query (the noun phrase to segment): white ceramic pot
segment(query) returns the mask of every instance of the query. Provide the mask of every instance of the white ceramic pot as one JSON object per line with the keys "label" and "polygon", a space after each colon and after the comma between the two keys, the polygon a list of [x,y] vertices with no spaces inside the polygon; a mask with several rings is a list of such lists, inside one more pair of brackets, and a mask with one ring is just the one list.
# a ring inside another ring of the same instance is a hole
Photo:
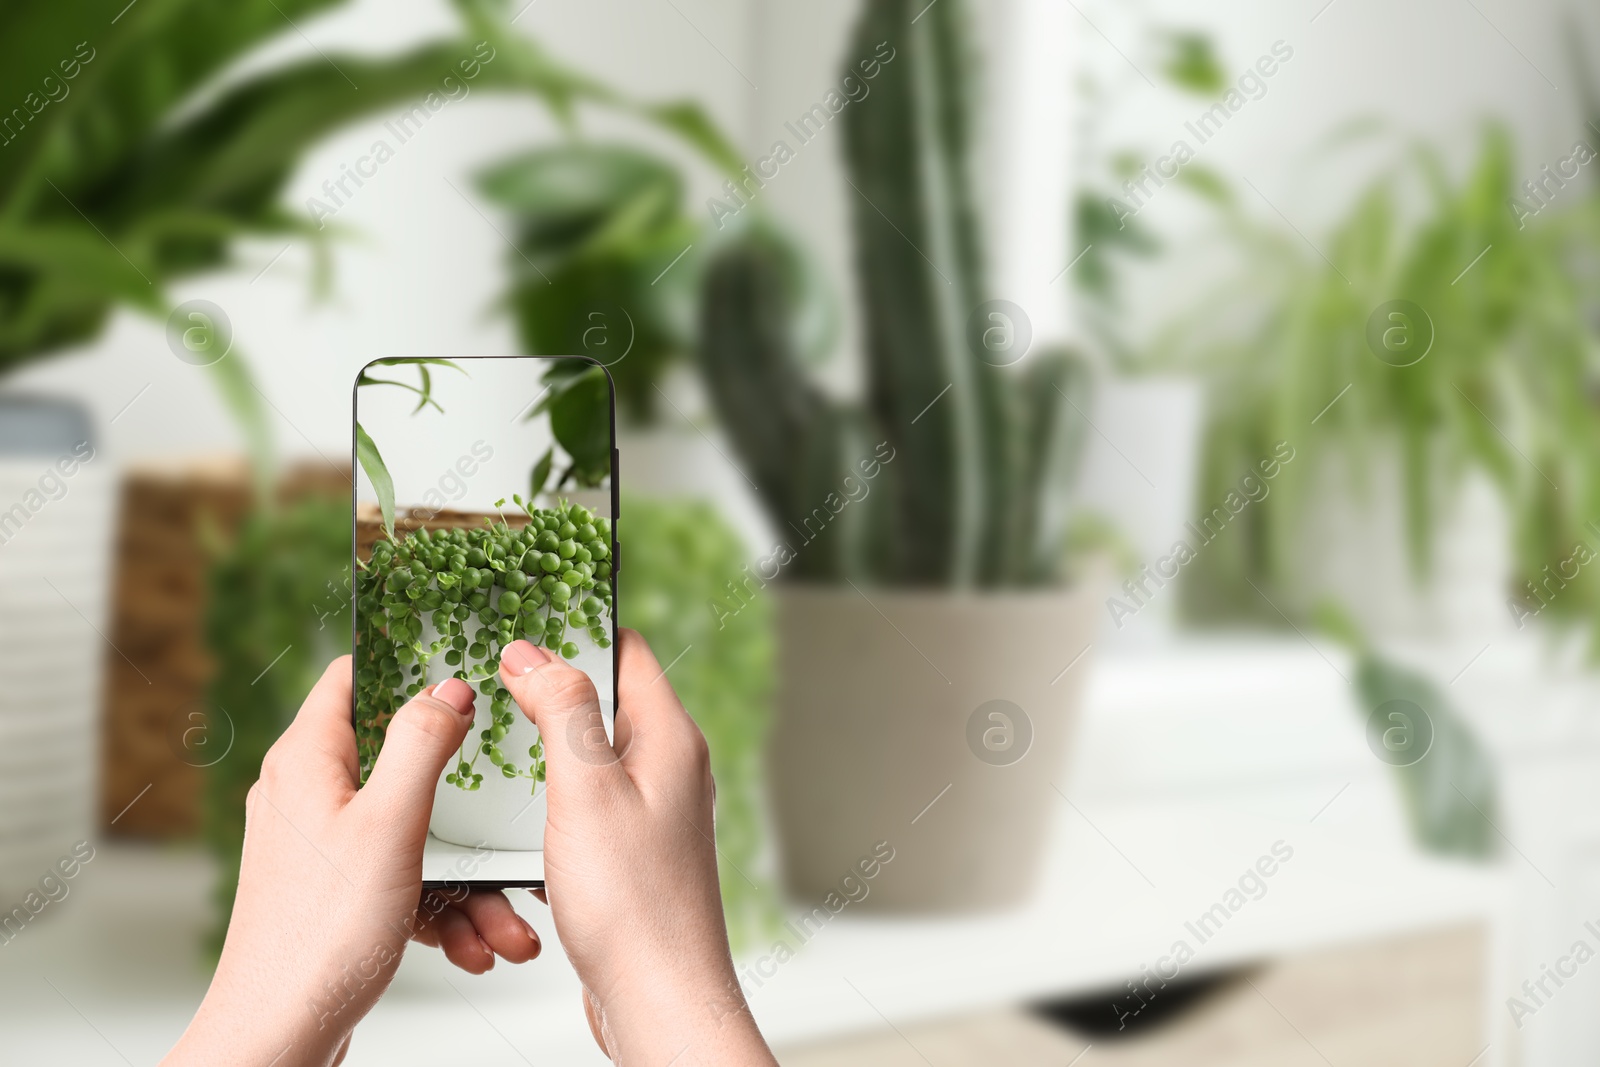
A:
{"label": "white ceramic pot", "polygon": [[[539,783],[536,789],[527,777],[505,778],[484,756],[478,757],[476,769],[484,778],[477,791],[464,791],[441,776],[437,784],[429,832],[442,841],[468,847],[483,845],[502,851],[533,851],[542,849],[546,819],[545,784]],[[579,646],[579,655],[569,661],[593,678],[607,723],[611,721],[613,704],[612,651],[597,648],[586,632],[569,630],[569,639]],[[538,728],[519,712],[500,747],[523,769],[530,763],[528,750],[539,738]],[[481,732],[492,724],[489,695],[477,694],[474,726],[468,735],[468,749],[479,742]],[[450,677],[452,670],[439,656],[430,663],[426,676],[430,684]],[[424,623],[423,644],[430,644],[438,636],[430,624]],[[444,773],[454,771],[454,760]]]}
{"label": "white ceramic pot", "polygon": [[[1081,507],[1107,517],[1130,544],[1140,563],[1151,565],[1170,552],[1175,541],[1188,538],[1184,525],[1195,517],[1195,496],[1204,408],[1203,390],[1198,380],[1166,376],[1114,378],[1096,384],[1092,422],[1099,432],[1089,432],[1079,484]],[[1170,630],[1175,620],[1178,596],[1166,595],[1152,600],[1148,611],[1141,611],[1126,633],[1135,637]]]}
{"label": "white ceramic pot", "polygon": [[1295,545],[1299,555],[1290,569],[1295,610],[1308,611],[1324,598],[1337,599],[1373,639],[1478,642],[1490,640],[1516,629],[1507,602],[1513,565],[1509,516],[1496,490],[1480,472],[1470,472],[1455,485],[1437,487],[1432,574],[1421,580],[1414,575],[1408,552],[1404,499],[1396,448],[1374,449],[1373,463],[1359,480],[1346,460],[1336,456],[1323,463]]}
{"label": "white ceramic pot", "polygon": [[1068,590],[985,594],[793,586],[778,589],[780,699],[767,755],[785,879],[790,895],[807,907],[824,899],[883,841],[895,855],[873,879],[868,896],[857,907],[898,911],[973,911],[1013,905],[1028,897],[1036,881],[1049,820],[1064,804],[1056,792],[1076,718],[1099,606],[1095,582]]}
{"label": "white ceramic pot", "polygon": [[74,843],[94,836],[97,787],[99,711],[105,662],[120,654],[106,645],[109,557],[116,481],[107,459],[96,451],[87,415],[75,406],[58,402],[0,397],[0,784],[0,899],[6,908],[20,900]]}

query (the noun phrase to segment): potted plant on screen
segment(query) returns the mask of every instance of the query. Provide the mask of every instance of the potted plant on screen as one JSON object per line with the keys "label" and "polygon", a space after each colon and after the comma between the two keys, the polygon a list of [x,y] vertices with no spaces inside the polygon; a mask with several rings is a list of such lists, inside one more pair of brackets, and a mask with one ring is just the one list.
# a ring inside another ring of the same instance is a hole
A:
{"label": "potted plant on screen", "polygon": [[838,401],[815,386],[803,367],[802,278],[785,249],[759,228],[719,252],[707,267],[701,318],[701,367],[717,411],[781,541],[712,606],[726,620],[770,596],[777,604],[781,684],[768,769],[787,885],[799,899],[819,899],[881,841],[894,848],[864,905],[905,909],[979,908],[1014,903],[1032,888],[1050,812],[1060,804],[1050,780],[1061,767],[1097,606],[1066,569],[1074,474],[1086,427],[1087,375],[1080,361],[1065,351],[1027,351],[985,280],[972,175],[972,65],[966,53],[966,8],[949,0],[921,12],[903,0],[867,0],[848,55],[866,55],[888,38],[899,56],[878,74],[870,104],[848,108],[842,118],[865,349],[866,395],[859,405]]}

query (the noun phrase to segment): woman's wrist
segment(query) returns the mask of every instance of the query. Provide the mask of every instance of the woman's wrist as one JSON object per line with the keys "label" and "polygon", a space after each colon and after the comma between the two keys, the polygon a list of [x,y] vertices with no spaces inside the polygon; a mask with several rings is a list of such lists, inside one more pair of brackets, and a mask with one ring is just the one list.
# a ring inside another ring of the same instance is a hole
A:
{"label": "woman's wrist", "polygon": [[725,1063],[747,1066],[773,1062],[729,961],[719,961],[698,967],[679,966],[642,970],[639,978],[601,1002],[601,1026],[609,1048],[626,1059],[629,1049],[647,1049],[666,1052],[669,1061],[675,1056],[684,1055],[682,1062]]}
{"label": "woman's wrist", "polygon": [[186,1065],[270,1064],[274,1067],[322,1067],[333,1062],[354,1024],[354,1019],[339,1019],[340,1012],[324,1012],[319,1019],[315,998],[287,993],[283,991],[253,988],[261,983],[236,982],[220,967],[194,1019],[165,1061],[163,1067]]}

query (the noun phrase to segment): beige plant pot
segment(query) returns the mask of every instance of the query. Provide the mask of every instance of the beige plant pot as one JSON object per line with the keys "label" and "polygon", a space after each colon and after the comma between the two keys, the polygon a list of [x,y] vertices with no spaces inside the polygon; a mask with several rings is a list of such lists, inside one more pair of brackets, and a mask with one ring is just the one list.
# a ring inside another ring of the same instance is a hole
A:
{"label": "beige plant pot", "polygon": [[[768,759],[786,887],[801,905],[822,904],[830,893],[861,899],[851,907],[903,912],[959,912],[1002,908],[1026,900],[1036,883],[1049,822],[1065,804],[1056,789],[1074,728],[1098,612],[1095,581],[1066,590],[984,594],[793,586],[779,589],[780,694]],[[863,866],[881,841],[894,851],[890,862]]]}

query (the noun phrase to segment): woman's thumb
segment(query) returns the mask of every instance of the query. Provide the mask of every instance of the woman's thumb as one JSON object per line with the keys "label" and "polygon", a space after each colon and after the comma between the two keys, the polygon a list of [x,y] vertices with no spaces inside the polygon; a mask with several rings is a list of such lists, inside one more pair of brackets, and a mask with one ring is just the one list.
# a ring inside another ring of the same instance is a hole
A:
{"label": "woman's thumb", "polygon": [[502,655],[500,677],[525,715],[541,730],[551,789],[566,792],[621,774],[616,753],[607,738],[596,688],[587,674],[541,648],[524,640],[509,644]]}
{"label": "woman's thumb", "polygon": [[362,792],[383,808],[389,818],[407,824],[415,822],[418,833],[426,827],[437,782],[450,760],[455,757],[473,721],[474,694],[470,684],[452,677],[412,699],[396,713],[387,726],[383,745]]}

